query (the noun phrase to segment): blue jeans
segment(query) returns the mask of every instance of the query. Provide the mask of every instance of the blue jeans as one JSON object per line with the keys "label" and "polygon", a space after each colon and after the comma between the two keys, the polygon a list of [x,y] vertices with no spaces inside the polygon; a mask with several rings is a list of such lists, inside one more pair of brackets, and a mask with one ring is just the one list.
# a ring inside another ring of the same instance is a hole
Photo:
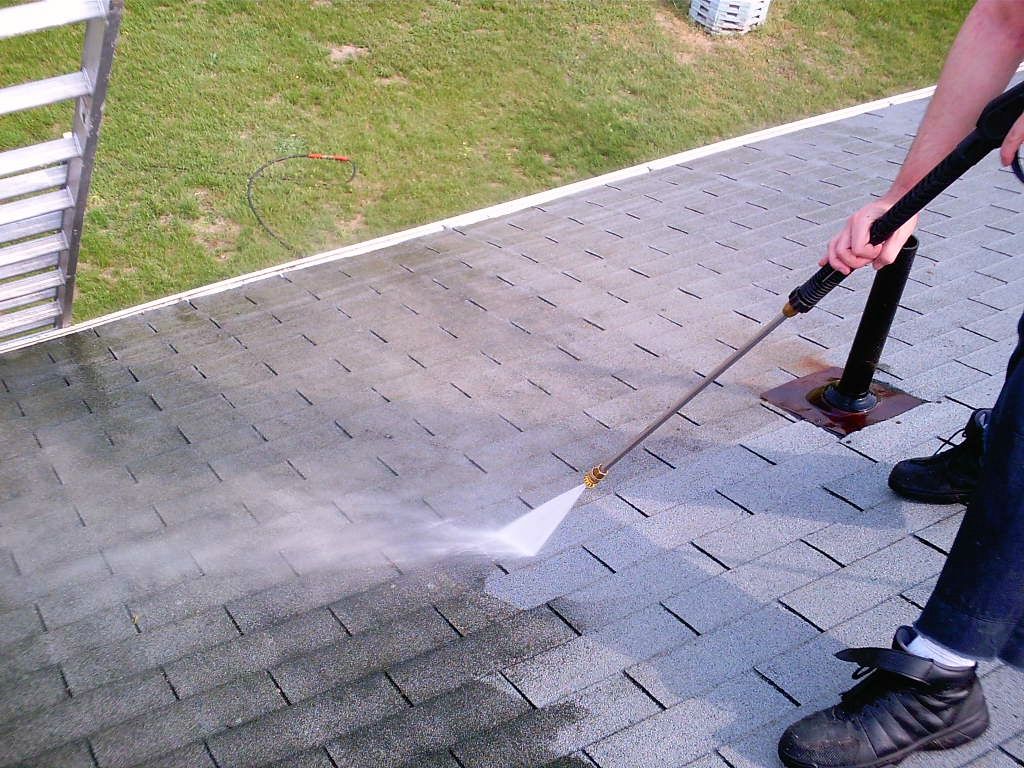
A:
{"label": "blue jeans", "polygon": [[1023,315],[1018,327],[1019,342],[1009,362],[1005,383],[994,407],[986,430],[984,462],[979,486],[968,506],[966,514],[933,593],[916,625],[919,630],[941,644],[968,657],[983,659],[998,657],[1017,668],[1024,668],[1024,363],[1024,319]]}

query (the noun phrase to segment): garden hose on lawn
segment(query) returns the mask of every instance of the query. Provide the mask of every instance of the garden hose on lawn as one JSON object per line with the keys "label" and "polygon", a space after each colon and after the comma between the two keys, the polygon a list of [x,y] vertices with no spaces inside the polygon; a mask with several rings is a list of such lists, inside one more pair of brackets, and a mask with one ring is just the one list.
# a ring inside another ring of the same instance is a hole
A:
{"label": "garden hose on lawn", "polygon": [[[499,531],[496,536],[525,554],[535,554],[570,510],[585,489],[594,487],[604,479],[612,468],[689,402],[762,341],[787,319],[809,311],[846,277],[840,272],[826,265],[792,292],[778,315],[764,326],[753,338],[739,348],[608,460],[595,466],[585,473],[582,484],[533,510]],[[870,226],[870,244],[879,245],[992,150],[1000,146],[1015,121],[1024,111],[1024,83],[1020,83],[991,101],[982,112],[973,131],[891,208]],[[1015,158],[1013,171],[1024,182],[1024,171]]]}
{"label": "garden hose on lawn", "polygon": [[296,251],[295,247],[286,241],[273,230],[262,217],[258,211],[254,201],[254,190],[255,184],[265,170],[274,165],[297,159],[324,160],[347,163],[352,167],[346,183],[351,182],[355,177],[357,171],[355,163],[348,156],[335,154],[311,153],[295,154],[279,157],[266,162],[249,175],[246,191],[246,197],[248,205],[256,220],[267,233],[279,243],[290,251]]}

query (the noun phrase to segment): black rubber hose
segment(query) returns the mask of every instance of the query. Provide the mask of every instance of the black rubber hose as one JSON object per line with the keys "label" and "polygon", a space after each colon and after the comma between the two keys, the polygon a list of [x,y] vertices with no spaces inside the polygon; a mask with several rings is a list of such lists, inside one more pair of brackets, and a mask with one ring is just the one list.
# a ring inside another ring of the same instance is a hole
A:
{"label": "black rubber hose", "polygon": [[[1014,123],[1024,112],[1024,82],[1006,91],[988,103],[980,115],[974,130],[891,208],[870,226],[870,244],[877,245],[883,242],[992,150],[1000,146]],[[790,294],[784,313],[805,313],[812,308],[844,279],[846,275],[826,265]]]}
{"label": "black rubber hose", "polygon": [[870,229],[870,244],[877,245],[888,239],[892,234],[921,210],[943,191],[990,152],[993,147],[976,129],[883,215],[873,222]]}
{"label": "black rubber hose", "polygon": [[273,159],[265,163],[250,174],[247,184],[246,195],[248,206],[259,224],[269,235],[289,251],[297,252],[296,248],[282,238],[270,227],[257,210],[254,199],[254,190],[256,182],[267,168],[277,164],[296,159],[327,160],[333,160],[341,162],[347,162],[351,167],[351,172],[346,183],[350,183],[355,177],[357,171],[355,163],[349,158],[342,159],[342,156],[309,153],[305,154],[294,154]]}
{"label": "black rubber hose", "polygon": [[[873,222],[870,228],[870,244],[877,245],[883,242],[993,149],[991,140],[975,130],[966,138],[882,216]],[[787,307],[795,313],[806,313],[847,277],[827,264],[790,294]]]}

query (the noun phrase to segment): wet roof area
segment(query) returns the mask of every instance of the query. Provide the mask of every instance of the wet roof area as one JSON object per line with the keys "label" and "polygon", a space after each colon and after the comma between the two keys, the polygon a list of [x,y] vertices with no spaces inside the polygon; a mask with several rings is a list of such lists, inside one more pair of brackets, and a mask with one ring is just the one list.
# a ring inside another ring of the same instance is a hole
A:
{"label": "wet roof area", "polygon": [[[587,494],[538,557],[518,558],[490,546],[486,534],[570,487],[779,312],[789,290],[810,274],[827,238],[855,206],[894,177],[925,104],[919,101],[792,133],[362,256],[301,269],[0,356],[0,765],[123,768],[142,766],[212,768],[371,766],[648,768],[776,766],[775,742],[785,724],[834,700],[853,670],[831,656],[846,645],[886,645],[896,625],[914,620],[938,573],[964,509],[901,502],[884,484],[893,461],[934,450],[998,392],[1024,300],[1023,186],[989,159],[936,201],[922,219],[920,254],[884,355],[882,379],[930,402],[843,440],[762,403],[760,392],[845,359],[871,279],[859,273],[809,314],[788,321]],[[960,750],[912,758],[915,766],[1013,766],[1024,760],[1024,676],[988,663],[982,668],[994,722],[986,737]]]}

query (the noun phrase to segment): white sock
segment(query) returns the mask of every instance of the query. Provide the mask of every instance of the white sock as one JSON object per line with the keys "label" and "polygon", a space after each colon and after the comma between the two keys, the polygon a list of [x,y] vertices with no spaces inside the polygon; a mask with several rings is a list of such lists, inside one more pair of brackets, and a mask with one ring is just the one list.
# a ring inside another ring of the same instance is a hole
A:
{"label": "white sock", "polygon": [[959,668],[968,668],[976,666],[976,660],[961,655],[937,643],[918,631],[916,636],[907,647],[908,652],[917,656],[930,659],[946,667]]}

